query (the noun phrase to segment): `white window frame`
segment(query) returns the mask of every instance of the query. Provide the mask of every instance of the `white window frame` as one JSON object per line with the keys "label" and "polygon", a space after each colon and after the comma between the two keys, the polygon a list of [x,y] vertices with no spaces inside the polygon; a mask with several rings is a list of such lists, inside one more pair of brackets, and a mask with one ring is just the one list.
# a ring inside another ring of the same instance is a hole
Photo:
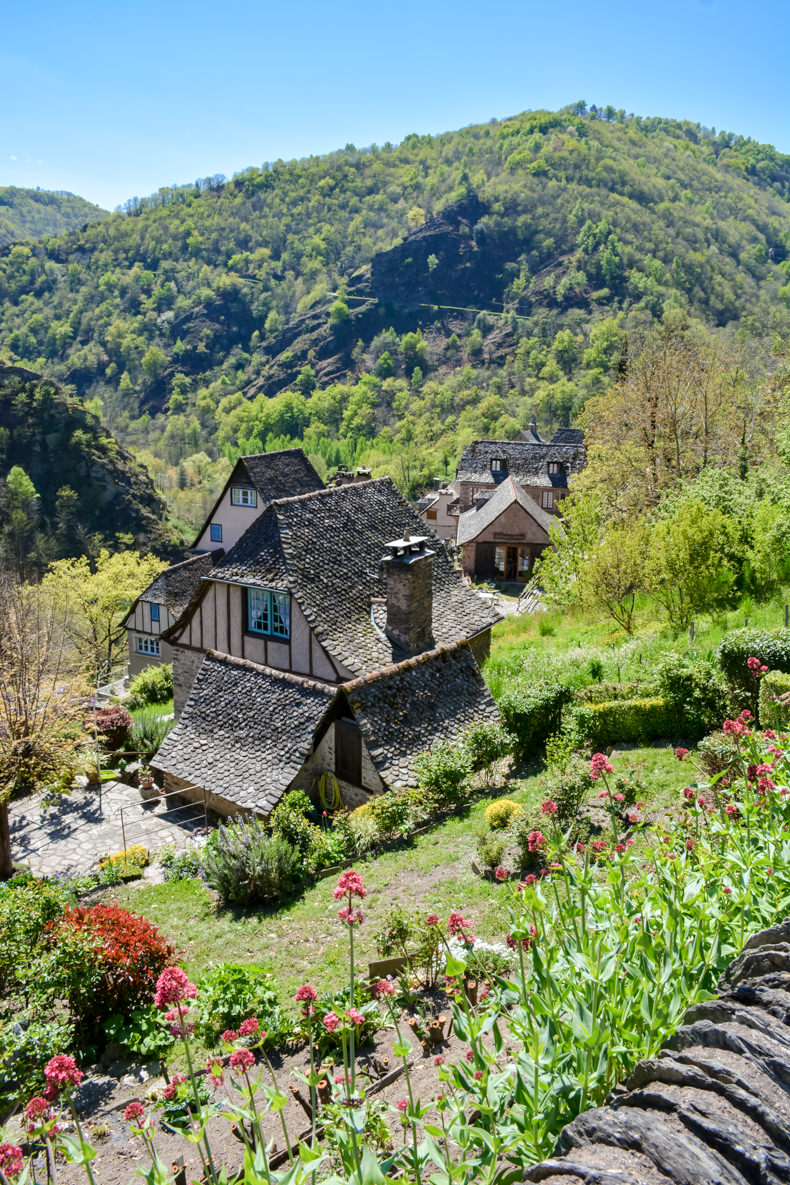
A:
{"label": "white window frame", "polygon": [[544,509],[553,509],[554,505],[554,494],[553,490],[543,490],[541,493],[541,507]]}
{"label": "white window frame", "polygon": [[491,458],[490,468],[491,472],[501,472],[506,471],[507,467],[506,460],[500,457]]}
{"label": "white window frame", "polygon": [[136,637],[136,653],[151,656],[160,656],[160,639],[157,637],[152,637],[138,634]]}
{"label": "white window frame", "polygon": [[231,489],[231,501],[232,505],[253,508],[257,507],[257,493],[253,488],[244,486],[233,486]]}
{"label": "white window frame", "polygon": [[548,473],[551,475],[559,475],[564,473],[564,464],[560,462],[554,461],[548,463]]}
{"label": "white window frame", "polygon": [[285,641],[290,639],[290,593],[263,588],[247,587],[247,630],[252,633]]}

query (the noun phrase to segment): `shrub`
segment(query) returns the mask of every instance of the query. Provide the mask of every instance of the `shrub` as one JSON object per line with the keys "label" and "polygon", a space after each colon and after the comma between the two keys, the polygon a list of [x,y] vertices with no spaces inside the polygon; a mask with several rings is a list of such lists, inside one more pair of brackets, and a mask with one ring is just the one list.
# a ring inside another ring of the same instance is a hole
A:
{"label": "shrub", "polygon": [[301,883],[304,873],[304,863],[301,852],[281,836],[269,834],[265,826],[258,820],[247,822],[241,820],[221,825],[212,835],[205,848],[203,863],[206,880],[210,886],[220,893],[225,902],[245,906],[280,899],[291,895]]}
{"label": "shrub", "polygon": [[513,738],[502,725],[494,722],[472,726],[464,735],[463,744],[473,771],[484,773],[486,784],[490,785],[496,765],[511,752],[514,742]]}
{"label": "shrub", "polygon": [[0,995],[6,997],[14,992],[23,980],[35,951],[50,924],[63,915],[67,905],[66,895],[61,888],[47,882],[22,876],[0,885]]}
{"label": "shrub", "polygon": [[759,703],[759,720],[762,728],[787,729],[790,725],[790,705],[783,705],[777,702],[778,697],[790,693],[790,674],[779,671],[770,671],[760,680]]}
{"label": "shrub", "polygon": [[83,722],[83,726],[87,731],[96,732],[98,738],[108,750],[115,751],[122,748],[127,742],[134,722],[132,717],[127,710],[115,704],[114,706],[98,709],[94,715],[86,718]]}
{"label": "shrub", "polygon": [[306,852],[310,847],[314,822],[315,810],[308,796],[303,790],[293,790],[286,794],[276,807],[271,818],[271,827],[274,834],[280,835],[302,852]]}
{"label": "shrub", "polygon": [[458,748],[449,742],[437,744],[432,750],[419,755],[416,762],[416,772],[420,789],[433,796],[439,805],[454,805],[463,801],[472,772],[468,754],[462,749]]}
{"label": "shrub", "polygon": [[703,659],[685,656],[669,651],[664,654],[657,665],[657,680],[659,693],[674,712],[678,722],[678,729],[685,737],[696,739],[721,724],[727,713],[729,697],[727,683],[720,669],[713,663]]}
{"label": "shrub", "polygon": [[129,748],[137,752],[143,761],[150,761],[158,750],[175,723],[174,719],[162,717],[153,708],[139,713],[135,720],[128,740]]}
{"label": "shrub", "polygon": [[412,804],[411,791],[394,789],[372,797],[369,803],[370,814],[382,838],[405,835],[409,831],[410,815]]}
{"label": "shrub", "polygon": [[591,745],[600,746],[617,743],[642,742],[683,733],[683,720],[679,721],[675,710],[661,697],[645,698],[585,705],[579,704],[572,709],[572,719],[579,732]]}
{"label": "shrub", "polygon": [[506,690],[500,698],[498,705],[504,726],[514,738],[514,754],[518,759],[523,760],[533,756],[551,733],[556,732],[560,725],[562,709],[571,699],[573,694],[570,688],[562,684],[539,682],[534,684]]}
{"label": "shrub", "polygon": [[215,1043],[223,1031],[237,1028],[242,1021],[253,1015],[258,1018],[262,1030],[266,1032],[265,1047],[273,1047],[288,1041],[292,1030],[282,1013],[274,987],[274,976],[269,972],[256,966],[222,963],[215,967],[198,981],[198,993],[195,1013],[200,1033],[208,1044]]}
{"label": "shrub", "polygon": [[99,862],[99,869],[103,870],[109,867],[117,868],[123,877],[132,877],[139,876],[144,868],[148,865],[150,858],[148,850],[143,845],[133,845],[128,848],[103,858]]}
{"label": "shrub", "polygon": [[704,773],[711,779],[723,773],[730,772],[737,772],[740,768],[740,761],[737,749],[729,736],[719,730],[700,740],[697,747],[697,760]]}
{"label": "shrub", "polygon": [[476,844],[477,852],[485,869],[490,870],[497,868],[503,863],[506,846],[505,839],[489,831],[479,836]]}
{"label": "shrub", "polygon": [[166,703],[173,697],[173,672],[172,663],[145,667],[131,682],[126,702],[131,710],[136,711],[149,705]]}
{"label": "shrub", "polygon": [[370,809],[370,804],[366,803],[347,814],[343,825],[347,830],[350,844],[349,855],[364,855],[373,849],[381,840],[381,835],[377,822]]}
{"label": "shrub", "polygon": [[108,1040],[121,1042],[132,1053],[147,1059],[153,1057],[160,1057],[172,1046],[174,1039],[162,1012],[150,1003],[147,1007],[132,1010],[129,1014],[112,1013],[103,1023],[103,1033]]}
{"label": "shrub", "polygon": [[166,843],[160,850],[158,854],[158,862],[163,870],[163,877],[166,882],[202,877],[203,872],[203,844],[194,843],[182,849],[176,849],[175,843]]}
{"label": "shrub", "polygon": [[[85,968],[85,979],[76,970],[69,989],[69,1002],[73,1015],[82,1022],[92,1022],[108,1013],[129,1011],[148,1004],[153,996],[158,976],[175,958],[175,950],[151,922],[118,906],[98,904],[93,906],[67,909],[63,917],[50,925],[50,934],[59,951],[69,945],[70,936],[85,937],[96,956],[94,966]],[[93,992],[94,972],[98,972],[99,991]]]}
{"label": "shrub", "polygon": [[557,804],[557,822],[562,826],[566,826],[575,821],[579,810],[590,793],[592,786],[589,763],[577,757],[571,757],[565,769],[557,772],[547,780],[546,796]]}
{"label": "shrub", "polygon": [[578,691],[578,698],[585,703],[598,703],[643,698],[656,691],[656,685],[638,681],[630,682],[601,682],[587,687]]}
{"label": "shrub", "polygon": [[434,922],[429,923],[426,918],[431,916],[418,911],[408,911],[397,904],[390,907],[382,920],[382,927],[374,936],[378,958],[397,956],[406,958],[411,972],[424,988],[434,987],[443,971],[446,963],[441,927]]}
{"label": "shrub", "polygon": [[744,628],[728,632],[716,651],[719,664],[731,687],[744,695],[753,697],[756,681],[747,665],[749,657],[755,657],[772,671],[790,672],[790,629],[767,630]]}
{"label": "shrub", "polygon": [[42,1093],[45,1083],[43,1068],[51,1057],[71,1047],[73,1039],[73,1030],[71,1024],[62,1018],[55,1020],[43,1020],[26,1014],[15,1017],[14,1023],[6,1023],[0,1027],[0,1100],[3,1104],[26,1103],[33,1095]]}
{"label": "shrub", "polygon": [[518,803],[510,799],[504,798],[493,801],[485,808],[484,815],[485,822],[490,828],[495,830],[508,827],[513,819],[523,812],[523,807]]}

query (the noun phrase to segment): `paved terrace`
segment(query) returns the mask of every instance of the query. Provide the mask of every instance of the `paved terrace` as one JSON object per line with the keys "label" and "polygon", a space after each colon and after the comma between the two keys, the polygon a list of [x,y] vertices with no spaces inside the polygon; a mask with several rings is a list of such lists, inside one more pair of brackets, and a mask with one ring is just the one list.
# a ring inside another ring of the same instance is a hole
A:
{"label": "paved terrace", "polygon": [[182,845],[194,830],[205,825],[202,804],[179,805],[179,799],[160,800],[155,803],[143,802],[138,789],[119,782],[109,782],[102,787],[101,805],[98,786],[76,785],[71,793],[45,806],[39,798],[33,797],[10,803],[9,810],[12,854],[16,862],[27,864],[35,875],[82,874],[95,871],[98,858],[123,849],[122,811],[127,846],[142,844],[153,853],[168,841]]}

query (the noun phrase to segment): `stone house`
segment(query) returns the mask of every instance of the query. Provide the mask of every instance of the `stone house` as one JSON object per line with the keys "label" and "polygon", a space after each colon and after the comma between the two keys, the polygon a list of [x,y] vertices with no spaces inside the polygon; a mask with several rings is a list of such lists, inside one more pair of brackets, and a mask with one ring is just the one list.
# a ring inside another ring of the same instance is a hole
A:
{"label": "stone house", "polygon": [[172,648],[162,634],[176,624],[216,561],[235,543],[272,500],[325,488],[323,482],[301,448],[243,457],[237,462],[218,499],[190,549],[192,557],[166,569],[138,597],[123,622],[127,630],[130,676],[134,678],[145,666],[171,663],[173,659]]}
{"label": "stone house", "polygon": [[469,725],[498,718],[478,665],[488,650],[491,627],[500,616],[458,577],[438,540],[424,533],[421,521],[388,477],[324,489],[271,502],[205,578],[187,610],[167,634],[173,650],[176,724],[152,764],[164,773],[168,788],[196,794],[208,790],[212,807],[228,815],[242,810],[266,817],[289,787],[312,788],[321,772],[334,772],[347,805],[356,805],[387,787],[413,784],[415,757],[441,740],[457,741]]}
{"label": "stone house", "polygon": [[480,495],[471,508],[459,516],[457,542],[461,549],[463,574],[471,579],[523,583],[530,579],[535,560],[550,543],[549,530],[552,520],[552,513],[541,508],[509,475],[492,493]]}
{"label": "stone house", "polygon": [[437,482],[437,487],[426,494],[417,502],[417,510],[427,527],[442,540],[448,542],[455,542],[457,537],[459,506],[458,492],[453,484],[441,484]]}

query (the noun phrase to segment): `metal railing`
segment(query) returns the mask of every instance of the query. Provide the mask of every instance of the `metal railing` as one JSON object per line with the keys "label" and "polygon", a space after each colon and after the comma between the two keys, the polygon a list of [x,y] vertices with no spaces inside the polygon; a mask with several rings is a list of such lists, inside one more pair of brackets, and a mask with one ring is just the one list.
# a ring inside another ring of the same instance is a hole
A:
{"label": "metal railing", "polygon": [[[126,850],[128,846],[127,839],[146,838],[159,832],[168,831],[175,825],[185,827],[199,822],[204,827],[208,827],[208,810],[209,792],[204,788],[193,784],[170,791],[163,791],[147,800],[153,804],[157,801],[165,800],[165,811],[159,815],[152,813],[141,819],[129,819],[129,809],[119,808],[122,843],[122,850]],[[167,807],[167,800],[181,798],[192,792],[197,792],[199,797],[172,807]],[[151,826],[151,820],[161,819],[161,826]]]}

